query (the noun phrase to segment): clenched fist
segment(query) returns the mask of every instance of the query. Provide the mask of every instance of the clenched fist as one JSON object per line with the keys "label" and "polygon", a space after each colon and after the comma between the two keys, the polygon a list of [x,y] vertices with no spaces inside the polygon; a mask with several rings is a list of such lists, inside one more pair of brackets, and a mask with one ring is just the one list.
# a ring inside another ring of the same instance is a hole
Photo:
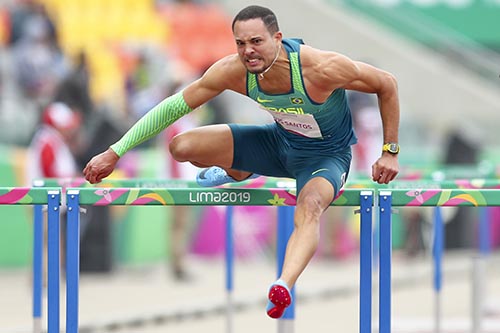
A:
{"label": "clenched fist", "polygon": [[387,184],[391,181],[395,179],[395,178],[399,172],[399,164],[397,155],[392,155],[394,154],[384,152],[380,158],[373,164],[372,169],[372,179],[376,182],[380,184]]}
{"label": "clenched fist", "polygon": [[92,184],[100,183],[101,181],[112,173],[120,157],[110,148],[109,149],[93,157],[87,164],[83,171],[84,176],[87,181]]}

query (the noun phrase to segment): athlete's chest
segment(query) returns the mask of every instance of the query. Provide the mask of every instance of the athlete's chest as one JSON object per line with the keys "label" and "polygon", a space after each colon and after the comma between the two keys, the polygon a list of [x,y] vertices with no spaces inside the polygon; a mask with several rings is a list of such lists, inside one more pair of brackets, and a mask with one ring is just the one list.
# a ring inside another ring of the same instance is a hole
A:
{"label": "athlete's chest", "polygon": [[303,90],[293,89],[290,92],[278,94],[268,94],[258,90],[254,96],[255,101],[260,104],[261,108],[269,113],[278,124],[288,131],[305,137],[314,138],[322,138],[320,127],[315,117],[321,110],[322,105],[316,104],[310,101],[306,93]]}
{"label": "athlete's chest", "polygon": [[308,71],[304,69],[301,73],[301,82],[300,86],[297,79],[287,74],[283,75],[279,78],[272,80],[264,78],[264,79],[257,82],[256,89],[262,94],[273,96],[284,95],[282,96],[287,96],[287,100],[292,101],[298,101],[294,98],[301,94],[306,96],[313,104],[323,104],[330,97],[332,90],[327,84],[321,83],[324,81],[317,78],[310,74],[304,74],[304,70],[307,73]]}

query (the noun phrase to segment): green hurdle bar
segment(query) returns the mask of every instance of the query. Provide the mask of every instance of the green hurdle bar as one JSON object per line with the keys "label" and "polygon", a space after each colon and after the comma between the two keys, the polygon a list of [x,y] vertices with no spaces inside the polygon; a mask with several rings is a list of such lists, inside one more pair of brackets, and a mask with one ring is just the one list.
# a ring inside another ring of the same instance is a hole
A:
{"label": "green hurdle bar", "polygon": [[[35,239],[33,248],[33,252],[43,252],[43,206],[47,204],[48,225],[47,234],[49,256],[48,263],[48,332],[53,333],[59,332],[59,297],[60,269],[59,254],[60,250],[59,235],[60,230],[59,219],[61,192],[60,188],[36,188],[20,187],[16,188],[8,187],[2,187],[0,190],[0,204],[5,205],[31,205],[35,206],[34,215],[34,232],[42,234],[42,239]],[[42,258],[34,255],[34,265],[35,267],[33,279],[33,295],[39,297],[33,304],[33,331],[37,333],[42,332],[42,303],[41,299],[42,281]]]}
{"label": "green hurdle bar", "polygon": [[[496,189],[393,189],[389,190],[379,191],[379,203],[381,212],[380,221],[380,235],[390,239],[391,231],[391,217],[392,207],[420,207],[428,206],[432,207],[451,206],[464,206],[479,207],[500,206],[500,190]],[[379,333],[391,333],[391,288],[390,284],[391,276],[391,263],[392,249],[389,241],[381,239],[380,258],[380,273],[379,278],[381,282],[379,298],[380,302],[379,323]],[[435,241],[440,241],[440,236]]]}
{"label": "green hurdle bar", "polygon": [[[66,313],[66,333],[78,333],[79,245],[79,211],[80,205],[175,205],[204,206],[209,205],[232,206],[258,205],[265,206],[294,206],[296,202],[295,189],[277,188],[175,188],[171,189],[149,188],[68,188],[66,193],[68,209],[66,277],[67,292]],[[334,206],[360,206],[362,239],[366,239],[367,243],[360,252],[360,259],[362,267],[360,271],[360,332],[365,333],[371,333],[371,265],[372,197],[373,191],[348,189],[334,202]]]}
{"label": "green hurdle bar", "polygon": [[389,191],[392,195],[393,206],[466,206],[479,207],[500,206],[500,191],[497,189],[394,189]]}

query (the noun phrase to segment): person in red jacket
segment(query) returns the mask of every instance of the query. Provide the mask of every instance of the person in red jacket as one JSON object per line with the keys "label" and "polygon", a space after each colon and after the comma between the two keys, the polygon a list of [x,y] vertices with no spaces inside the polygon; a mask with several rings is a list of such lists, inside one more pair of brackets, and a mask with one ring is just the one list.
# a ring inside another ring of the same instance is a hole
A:
{"label": "person in red jacket", "polygon": [[27,168],[28,179],[31,183],[34,179],[49,178],[61,178],[74,177],[81,174],[75,159],[73,152],[78,141],[77,139],[81,125],[82,120],[80,114],[70,108],[66,104],[59,102],[55,102],[46,107],[42,114],[42,122],[33,137],[28,150]]}

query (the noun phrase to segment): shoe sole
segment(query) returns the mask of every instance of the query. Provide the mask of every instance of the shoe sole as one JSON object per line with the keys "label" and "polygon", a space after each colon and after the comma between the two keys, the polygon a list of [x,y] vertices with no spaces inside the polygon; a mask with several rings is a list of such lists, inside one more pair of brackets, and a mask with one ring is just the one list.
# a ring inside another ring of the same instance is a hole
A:
{"label": "shoe sole", "polygon": [[286,309],[291,303],[291,297],[288,291],[285,287],[278,285],[273,285],[270,289],[268,295],[269,300],[274,306],[267,310],[267,314],[272,318],[277,319],[281,317]]}

